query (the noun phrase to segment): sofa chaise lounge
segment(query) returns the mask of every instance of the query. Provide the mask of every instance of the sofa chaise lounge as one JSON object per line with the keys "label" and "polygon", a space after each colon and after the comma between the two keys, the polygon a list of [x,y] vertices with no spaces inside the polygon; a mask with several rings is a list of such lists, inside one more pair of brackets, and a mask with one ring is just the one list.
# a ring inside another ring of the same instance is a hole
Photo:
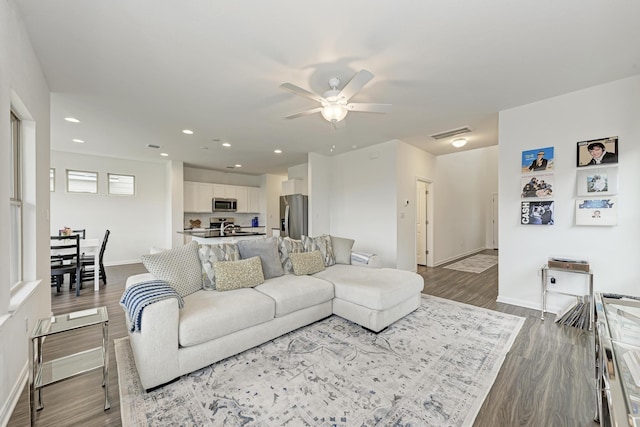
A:
{"label": "sofa chaise lounge", "polygon": [[[173,286],[178,282],[177,290],[195,269],[204,285],[183,296],[183,308],[179,308],[179,300],[174,298],[157,301],[143,309],[139,331],[132,331],[133,322],[128,313],[126,318],[131,346],[141,383],[145,390],[155,388],[186,374],[266,342],[291,331],[335,314],[377,333],[419,307],[423,281],[422,277],[412,272],[388,268],[373,268],[361,263],[351,263],[351,247],[354,241],[331,236],[321,236],[316,238],[303,238],[304,242],[285,238],[270,238],[233,244],[199,245],[195,242],[166,252],[141,257],[150,273],[134,275],[126,279],[126,288],[152,280],[163,279]],[[240,276],[257,264],[263,279],[245,286],[247,279],[230,277],[227,270],[241,271]],[[376,264],[375,256],[369,263]]]}

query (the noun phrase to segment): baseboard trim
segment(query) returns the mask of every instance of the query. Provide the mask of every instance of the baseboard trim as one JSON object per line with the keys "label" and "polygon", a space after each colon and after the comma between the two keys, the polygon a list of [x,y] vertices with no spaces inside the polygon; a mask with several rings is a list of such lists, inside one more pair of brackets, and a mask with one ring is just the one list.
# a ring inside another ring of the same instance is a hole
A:
{"label": "baseboard trim", "polygon": [[23,390],[27,383],[29,377],[28,372],[28,368],[29,364],[25,363],[21,373],[13,387],[11,391],[5,404],[0,411],[0,425],[4,426],[8,425],[10,419],[17,405]]}
{"label": "baseboard trim", "polygon": [[134,264],[138,264],[142,262],[139,258],[134,260],[123,260],[107,262],[104,263],[105,266],[117,266]]}

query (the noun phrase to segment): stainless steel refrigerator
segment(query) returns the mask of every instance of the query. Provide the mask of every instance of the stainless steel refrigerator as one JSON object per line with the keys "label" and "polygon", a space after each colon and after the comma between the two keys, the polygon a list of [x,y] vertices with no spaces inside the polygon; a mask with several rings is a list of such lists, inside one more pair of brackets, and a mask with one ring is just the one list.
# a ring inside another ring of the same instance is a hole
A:
{"label": "stainless steel refrigerator", "polygon": [[300,194],[295,194],[280,197],[280,235],[289,237],[293,239],[300,239],[302,235],[307,235],[308,231],[308,196]]}

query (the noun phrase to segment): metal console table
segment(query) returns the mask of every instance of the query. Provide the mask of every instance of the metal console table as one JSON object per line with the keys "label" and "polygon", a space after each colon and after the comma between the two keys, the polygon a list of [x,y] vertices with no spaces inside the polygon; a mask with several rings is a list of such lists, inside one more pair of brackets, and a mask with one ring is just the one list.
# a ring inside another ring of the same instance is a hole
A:
{"label": "metal console table", "polygon": [[[105,401],[104,410],[110,409],[108,394],[108,315],[106,306],[90,309],[39,319],[36,324],[32,333],[29,359],[31,364],[29,397],[30,401],[30,415],[31,425],[35,425],[35,412],[43,408],[41,389],[47,386],[102,367],[103,373],[102,386],[104,390]],[[43,362],[42,348],[44,337],[87,327],[93,325],[102,325],[102,346],[71,354],[51,361]]]}
{"label": "metal console table", "polygon": [[588,285],[589,311],[589,328],[590,332],[593,328],[594,318],[594,302],[593,279],[593,273],[590,269],[589,271],[571,270],[562,268],[550,267],[546,264],[541,268],[541,287],[542,299],[541,320],[544,320],[545,313],[547,312],[546,305],[547,294],[551,293],[572,296],[583,296],[576,293],[567,292],[554,289],[548,289],[548,271],[561,271],[580,274],[588,276],[589,281]]}
{"label": "metal console table", "polygon": [[608,298],[606,294],[596,293],[595,297],[596,317],[596,328],[594,333],[596,366],[595,371],[597,408],[595,420],[600,422],[602,426],[625,426],[640,427],[640,298],[617,295],[613,298]]}

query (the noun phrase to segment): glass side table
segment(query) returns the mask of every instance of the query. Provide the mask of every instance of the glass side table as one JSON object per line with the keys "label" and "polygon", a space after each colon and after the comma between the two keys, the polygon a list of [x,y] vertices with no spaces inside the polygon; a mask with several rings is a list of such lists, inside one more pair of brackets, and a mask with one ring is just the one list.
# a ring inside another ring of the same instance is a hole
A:
{"label": "glass side table", "polygon": [[[47,386],[102,367],[103,373],[102,386],[104,390],[105,399],[104,410],[110,409],[108,394],[108,315],[106,307],[99,307],[50,317],[38,320],[32,333],[29,358],[30,362],[30,413],[31,425],[35,425],[35,412],[43,408],[41,389]],[[43,362],[42,349],[43,341],[45,337],[86,327],[102,324],[102,346],[71,354],[51,361]]]}

